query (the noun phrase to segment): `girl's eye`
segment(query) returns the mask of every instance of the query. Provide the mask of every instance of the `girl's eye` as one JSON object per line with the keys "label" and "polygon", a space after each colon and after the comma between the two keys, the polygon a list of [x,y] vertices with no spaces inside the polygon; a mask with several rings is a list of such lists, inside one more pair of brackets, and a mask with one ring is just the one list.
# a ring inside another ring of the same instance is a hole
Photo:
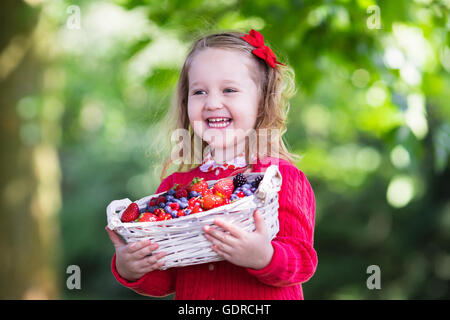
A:
{"label": "girl's eye", "polygon": [[228,88],[224,90],[226,93],[234,92],[238,92],[237,91],[231,88]]}
{"label": "girl's eye", "polygon": [[204,91],[202,90],[196,90],[198,91],[194,91],[193,95],[196,95],[204,93]]}

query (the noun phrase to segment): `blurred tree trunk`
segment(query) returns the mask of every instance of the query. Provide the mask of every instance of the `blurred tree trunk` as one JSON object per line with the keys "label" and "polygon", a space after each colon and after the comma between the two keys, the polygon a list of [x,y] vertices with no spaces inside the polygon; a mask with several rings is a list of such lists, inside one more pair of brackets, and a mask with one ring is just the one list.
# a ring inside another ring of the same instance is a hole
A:
{"label": "blurred tree trunk", "polygon": [[45,132],[52,129],[44,119],[41,112],[42,106],[31,103],[32,99],[27,101],[24,97],[40,96],[44,80],[46,62],[36,51],[37,35],[40,13],[38,7],[31,7],[22,1],[10,0],[0,3],[0,106],[2,115],[0,122],[0,140],[1,144],[0,163],[1,168],[0,175],[0,299],[55,299],[59,297],[59,283],[57,265],[59,258],[59,222],[56,217],[60,207],[59,172],[59,164],[55,145]]}

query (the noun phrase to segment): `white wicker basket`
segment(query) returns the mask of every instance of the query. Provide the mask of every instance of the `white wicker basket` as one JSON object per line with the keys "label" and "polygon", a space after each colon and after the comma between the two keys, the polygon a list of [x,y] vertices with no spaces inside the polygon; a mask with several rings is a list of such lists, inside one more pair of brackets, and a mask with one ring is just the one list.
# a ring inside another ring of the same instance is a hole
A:
{"label": "white wicker basket", "polygon": [[[151,222],[140,222],[123,223],[120,219],[122,213],[131,202],[129,199],[115,200],[108,205],[107,212],[108,228],[115,231],[122,236],[127,243],[146,240],[158,243],[159,247],[154,253],[162,251],[167,255],[163,258],[165,262],[164,269],[224,260],[211,249],[211,243],[205,238],[202,228],[206,225],[212,226],[216,218],[220,217],[239,226],[247,231],[255,231],[253,212],[257,209],[265,221],[271,240],[275,237],[279,230],[278,215],[278,195],[282,182],[282,177],[276,165],[271,165],[262,173],[245,173],[244,175],[250,183],[259,175],[265,174],[253,196],[247,196],[230,204],[202,212],[170,220]],[[146,207],[151,198],[157,197],[165,192],[145,197],[134,202],[142,209]],[[208,181],[209,188],[213,186],[217,180]]]}

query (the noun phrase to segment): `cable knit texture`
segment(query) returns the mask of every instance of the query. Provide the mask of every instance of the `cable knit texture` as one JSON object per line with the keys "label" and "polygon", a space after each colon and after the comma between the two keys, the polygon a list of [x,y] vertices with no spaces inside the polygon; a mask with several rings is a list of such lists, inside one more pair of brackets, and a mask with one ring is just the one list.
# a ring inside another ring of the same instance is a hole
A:
{"label": "cable knit texture", "polygon": [[[303,299],[302,284],[310,279],[316,270],[318,261],[316,252],[313,247],[313,243],[315,212],[315,200],[313,191],[304,173],[288,162],[282,159],[266,157],[263,161],[258,161],[253,167],[253,172],[263,172],[269,165],[274,164],[278,165],[283,181],[279,195],[279,232],[272,242],[274,253],[270,262],[265,268],[257,270],[234,265],[226,261],[223,261],[150,272],[134,282],[130,282],[120,276],[115,266],[115,254],[112,260],[112,272],[119,283],[141,294],[156,297],[160,297],[175,293],[175,299],[186,300],[205,300],[209,299],[224,300],[290,300]],[[188,172],[176,172],[165,178],[159,187],[157,193],[169,190],[175,183],[182,184],[187,184],[196,176],[211,180],[217,180],[233,174],[233,170],[226,170],[217,175],[213,172],[205,173],[196,168]]]}

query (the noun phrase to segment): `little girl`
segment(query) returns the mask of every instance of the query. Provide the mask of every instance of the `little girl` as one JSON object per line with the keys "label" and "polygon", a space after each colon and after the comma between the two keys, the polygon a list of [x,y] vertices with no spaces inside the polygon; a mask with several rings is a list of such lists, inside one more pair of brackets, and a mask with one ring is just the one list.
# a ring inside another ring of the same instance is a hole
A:
{"label": "little girl", "polygon": [[[234,32],[220,33],[204,36],[195,42],[184,63],[178,83],[174,114],[178,116],[176,128],[188,131],[191,139],[185,139],[184,143],[190,143],[200,136],[203,161],[195,166],[194,151],[189,158],[185,154],[178,171],[162,179],[157,193],[168,191],[176,184],[186,185],[195,177],[201,177],[207,180],[218,180],[244,171],[263,172],[271,164],[278,165],[283,181],[279,195],[279,232],[274,239],[270,240],[263,218],[255,210],[254,217],[256,230],[252,232],[245,231],[223,219],[216,219],[214,227],[204,228],[205,237],[211,242],[212,248],[225,260],[217,262],[160,270],[164,263],[164,252],[152,254],[158,247],[157,243],[143,241],[127,245],[116,233],[106,228],[116,252],[112,260],[112,272],[119,283],[141,294],[160,297],[175,293],[175,299],[191,300],[196,299],[303,299],[302,284],[311,278],[317,268],[317,255],[313,247],[313,238],[315,214],[315,200],[312,188],[304,174],[293,165],[295,155],[289,153],[282,140],[289,103],[292,69],[278,62],[272,50],[264,44],[263,35],[252,29],[249,34]],[[163,178],[168,167],[174,161],[173,156],[165,162],[162,173]],[[262,147],[262,137],[269,129],[271,134]],[[249,143],[249,135],[256,132],[257,139]],[[187,166],[187,170],[182,171],[183,166]]]}

